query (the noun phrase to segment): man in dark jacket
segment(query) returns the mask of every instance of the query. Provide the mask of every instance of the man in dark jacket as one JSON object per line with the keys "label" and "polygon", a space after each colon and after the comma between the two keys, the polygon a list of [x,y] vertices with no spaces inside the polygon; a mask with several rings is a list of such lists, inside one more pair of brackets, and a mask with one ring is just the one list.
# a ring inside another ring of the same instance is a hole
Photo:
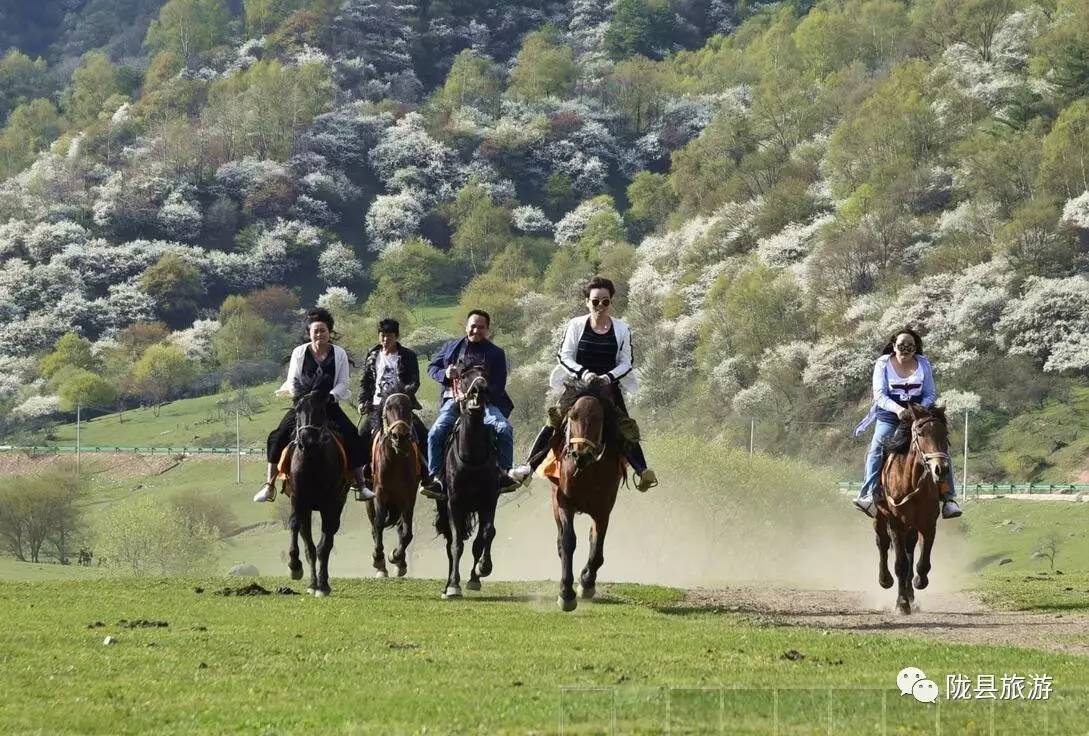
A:
{"label": "man in dark jacket", "polygon": [[[368,449],[372,447],[375,429],[382,426],[381,410],[383,399],[393,393],[405,393],[410,397],[413,409],[418,410],[422,408],[416,396],[420,383],[420,374],[417,353],[399,343],[399,324],[396,320],[387,318],[378,323],[378,343],[365,356],[360,384],[359,412],[364,418],[359,432]],[[420,452],[421,462],[420,475],[424,477],[427,471],[426,464],[423,460],[427,444],[427,429],[417,415],[413,413],[413,426]],[[364,468],[368,489],[372,486],[371,467],[369,460]]]}
{"label": "man in dark jacket", "polygon": [[430,498],[445,498],[441,477],[446,439],[457,418],[458,408],[453,398],[453,383],[458,374],[457,363],[462,360],[487,367],[489,402],[485,409],[485,424],[492,426],[496,434],[498,462],[502,475],[501,492],[514,490],[524,479],[525,475],[512,476],[514,441],[512,424],[507,420],[514,406],[506,391],[507,365],[504,351],[489,340],[490,328],[490,316],[486,311],[474,309],[468,314],[466,324],[466,337],[451,341],[444,346],[428,366],[428,374],[442,386],[438,415],[428,435],[428,476],[422,484],[422,492]]}

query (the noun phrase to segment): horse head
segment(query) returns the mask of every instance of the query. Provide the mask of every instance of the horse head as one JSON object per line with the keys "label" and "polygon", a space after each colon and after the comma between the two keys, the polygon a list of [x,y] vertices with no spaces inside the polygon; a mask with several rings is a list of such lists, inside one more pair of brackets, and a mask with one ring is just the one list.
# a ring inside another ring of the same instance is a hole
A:
{"label": "horse head", "polygon": [[566,384],[560,400],[560,408],[564,415],[567,428],[565,452],[575,461],[576,470],[583,469],[601,458],[610,439],[615,439],[616,412],[607,386],[599,382],[589,383],[578,381],[571,381]]}
{"label": "horse head", "polygon": [[331,436],[327,423],[329,392],[320,388],[323,378],[323,372],[320,366],[311,379],[297,379],[295,385],[296,396],[295,407],[296,419],[295,442],[303,450],[331,441]]}
{"label": "horse head", "polygon": [[911,422],[911,445],[921,463],[939,488],[944,488],[949,484],[952,471],[949,450],[948,426],[944,408],[934,407],[929,409],[913,404],[909,406]]}
{"label": "horse head", "polygon": [[384,397],[382,414],[383,426],[383,436],[389,439],[393,446],[394,452],[401,454],[409,451],[413,440],[412,417],[412,404],[408,395],[399,390]]}
{"label": "horse head", "polygon": [[484,365],[459,363],[458,368],[459,373],[456,387],[462,411],[483,411],[488,399],[489,388],[487,370]]}

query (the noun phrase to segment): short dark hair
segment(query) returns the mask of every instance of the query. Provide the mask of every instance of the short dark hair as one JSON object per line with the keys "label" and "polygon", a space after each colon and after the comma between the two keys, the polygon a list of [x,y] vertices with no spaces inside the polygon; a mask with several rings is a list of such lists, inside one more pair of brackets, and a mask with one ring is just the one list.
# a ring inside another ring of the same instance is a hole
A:
{"label": "short dark hair", "polygon": [[915,355],[923,355],[923,342],[921,336],[913,328],[905,328],[896,331],[890,338],[882,351],[882,355],[891,355],[894,351],[894,345],[897,337],[902,334],[908,334],[912,336],[915,342],[916,350]]}
{"label": "short dark hair", "polygon": [[383,318],[378,323],[378,331],[381,333],[391,333],[399,336],[399,323],[397,320],[390,318]]}
{"label": "short dark hair", "polygon": [[320,307],[315,307],[308,310],[305,317],[304,323],[307,328],[314,322],[323,322],[332,334],[334,327],[334,319],[332,315],[327,309]]}
{"label": "short dark hair", "polygon": [[486,324],[490,329],[490,317],[489,313],[481,309],[473,309],[467,314],[466,321],[467,321],[476,314],[484,318]]}
{"label": "short dark hair", "polygon": [[594,289],[607,289],[611,297],[615,296],[615,284],[609,279],[599,275],[595,275],[584,285],[583,290],[584,297],[588,299],[590,296],[590,292]]}

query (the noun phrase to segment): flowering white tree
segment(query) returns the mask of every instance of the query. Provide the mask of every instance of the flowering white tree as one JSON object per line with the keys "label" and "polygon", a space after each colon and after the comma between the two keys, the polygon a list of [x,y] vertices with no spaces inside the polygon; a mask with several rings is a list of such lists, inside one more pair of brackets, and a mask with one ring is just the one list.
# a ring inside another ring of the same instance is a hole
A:
{"label": "flowering white tree", "polygon": [[553,224],[539,207],[526,205],[514,208],[511,213],[512,223],[517,230],[529,234],[546,234],[552,232]]}
{"label": "flowering white tree", "polygon": [[340,242],[335,242],[324,250],[319,258],[319,275],[323,282],[330,286],[345,285],[359,282],[364,276],[363,264],[357,259],[353,250]]}
{"label": "flowering white tree", "polygon": [[961,414],[965,412],[978,411],[981,406],[981,399],[979,395],[973,392],[950,389],[941,393],[937,403],[943,406],[948,414]]}
{"label": "flowering white tree", "polygon": [[334,286],[325,290],[317,299],[317,306],[327,309],[336,314],[347,312],[351,310],[358,302],[357,296],[349,290],[343,287],[338,286]]}
{"label": "flowering white tree", "polygon": [[1045,371],[1056,372],[1084,366],[1089,360],[1089,354],[1084,350],[1089,341],[1086,334],[1089,329],[1089,280],[1080,275],[1066,278],[1056,279],[1032,277],[1027,280],[1021,298],[1009,303],[997,325],[999,343],[1011,354],[1031,356],[1041,363]]}
{"label": "flowering white tree", "polygon": [[[1081,195],[1066,202],[1064,206],[1060,222],[1067,227],[1078,230],[1089,231],[1089,191],[1085,191]],[[3,252],[2,236],[0,236],[0,253]]]}
{"label": "flowering white tree", "polygon": [[573,245],[581,238],[593,217],[602,213],[606,213],[615,218],[617,225],[622,227],[622,219],[615,209],[606,202],[599,198],[583,201],[556,224],[554,238],[557,245],[562,246]]}
{"label": "flowering white tree", "polygon": [[423,199],[416,191],[404,191],[390,195],[379,195],[372,204],[366,215],[366,228],[372,250],[382,251],[416,233],[426,210]]}
{"label": "flowering white tree", "polygon": [[203,218],[199,206],[193,197],[196,192],[180,187],[170,193],[159,209],[158,218],[161,229],[165,236],[169,238],[184,241],[192,241],[199,235],[203,222]]}
{"label": "flowering white tree", "polygon": [[60,413],[60,400],[58,396],[52,395],[50,396],[31,396],[13,409],[11,413],[13,417],[23,420],[37,419],[55,415]]}
{"label": "flowering white tree", "polygon": [[773,267],[785,267],[798,262],[805,258],[810,252],[815,236],[821,228],[835,219],[833,215],[824,215],[806,224],[790,223],[777,233],[759,240],[756,247],[757,256],[767,265]]}
{"label": "flowering white tree", "polygon": [[389,191],[402,192],[408,189],[415,189],[442,199],[452,196],[460,184],[457,157],[453,151],[432,138],[427,132],[424,119],[420,114],[414,112],[406,115],[394,125],[386,129],[380,141],[371,151],[369,157],[372,168]]}
{"label": "flowering white tree", "polygon": [[15,257],[27,257],[25,241],[31,230],[31,225],[25,221],[12,219],[5,223],[0,223],[0,262]]}
{"label": "flowering white tree", "polygon": [[105,311],[107,326],[118,329],[122,329],[135,322],[146,322],[155,320],[155,301],[135,284],[127,282],[110,286],[105,301]]}
{"label": "flowering white tree", "polygon": [[240,199],[249,194],[260,185],[271,179],[287,177],[288,173],[285,167],[280,162],[258,159],[254,157],[246,157],[240,160],[230,161],[220,166],[215,173],[216,186],[223,193]]}
{"label": "flowering white tree", "polygon": [[182,349],[188,360],[205,365],[213,364],[215,356],[213,339],[220,328],[220,322],[215,319],[197,319],[189,328],[173,332],[170,336],[170,341]]}

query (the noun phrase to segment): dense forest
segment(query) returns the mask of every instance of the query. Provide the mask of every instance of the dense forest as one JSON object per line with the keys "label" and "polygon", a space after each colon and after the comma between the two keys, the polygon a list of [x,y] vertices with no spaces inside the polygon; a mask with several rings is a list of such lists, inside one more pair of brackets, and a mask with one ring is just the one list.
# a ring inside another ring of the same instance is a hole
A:
{"label": "dense forest", "polygon": [[1089,277],[1089,3],[1085,0],[835,0],[764,3],[741,0],[420,0],[13,0],[0,9],[0,430],[32,431],[84,404],[105,409],[246,385],[277,375],[290,345],[300,340],[298,309],[315,301],[334,308],[344,343],[356,354],[372,340],[377,316],[400,317],[406,342],[427,351],[449,334],[421,317],[428,304],[487,308],[510,359],[519,426],[536,424],[563,319],[581,310],[580,280],[599,271],[620,284],[620,313],[632,321],[643,384],[635,412],[656,429],[681,426],[746,438],[754,417],[758,444],[771,451],[856,463],[849,430],[866,409],[871,362],[893,330],[911,324],[921,331],[951,417],[972,413],[975,478],[1074,478],[1089,453]]}

